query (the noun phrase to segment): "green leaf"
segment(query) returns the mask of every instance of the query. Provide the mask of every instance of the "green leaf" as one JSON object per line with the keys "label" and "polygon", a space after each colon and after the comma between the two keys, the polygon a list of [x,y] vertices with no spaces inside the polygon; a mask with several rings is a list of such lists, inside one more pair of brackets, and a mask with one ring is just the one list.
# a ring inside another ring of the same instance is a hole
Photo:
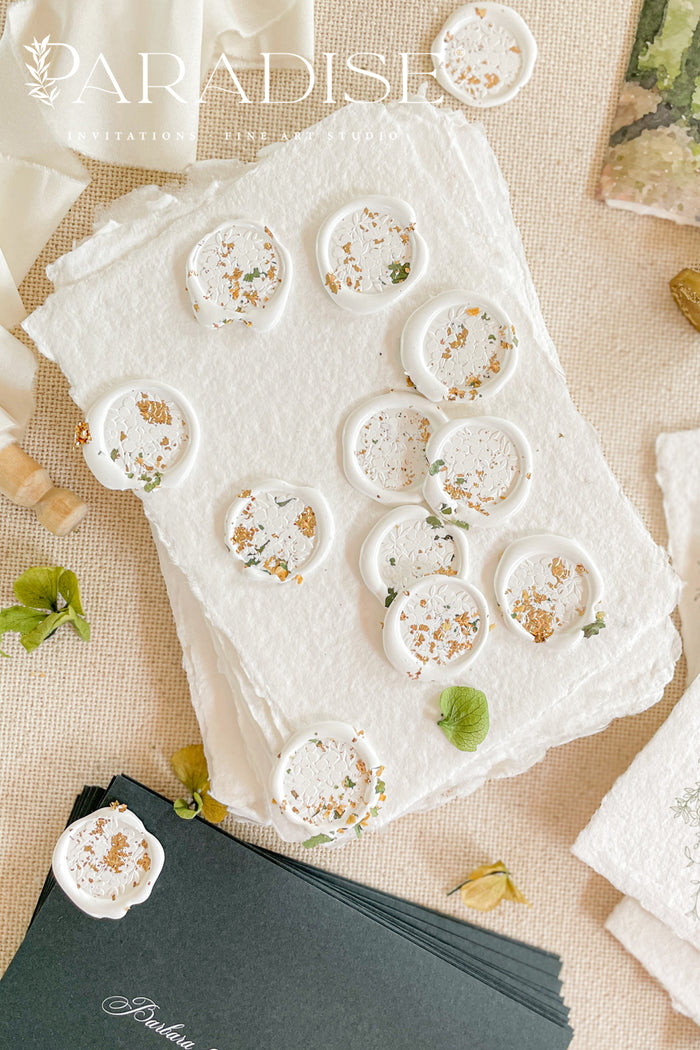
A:
{"label": "green leaf", "polygon": [[599,635],[600,631],[606,628],[605,617],[605,613],[599,611],[596,615],[596,620],[582,627],[583,636],[587,639]]}
{"label": "green leaf", "polygon": [[444,460],[438,459],[430,464],[429,471],[429,475],[433,476],[438,473],[441,467],[445,465]]}
{"label": "green leaf", "polygon": [[302,842],[302,846],[306,849],[311,849],[323,844],[332,842],[334,838],[324,834],[319,834]]}
{"label": "green leaf", "polygon": [[396,590],[392,586],[388,590],[387,596],[384,603],[386,608],[389,608],[397,596]]}
{"label": "green leaf", "polygon": [[67,605],[72,606],[77,614],[83,615],[84,611],[82,606],[78,581],[75,573],[70,570],[64,570],[59,580],[58,587],[59,592],[64,599]]}
{"label": "green leaf", "polygon": [[390,274],[390,278],[393,284],[401,283],[407,279],[410,273],[411,265],[409,261],[402,263],[395,261],[390,263],[388,268]]}
{"label": "green leaf", "polygon": [[31,630],[23,635],[21,639],[21,643],[27,652],[32,652],[56,630],[64,623],[69,621],[71,617],[71,613],[68,609],[64,609],[59,612],[54,612],[47,615]]}
{"label": "green leaf", "polygon": [[475,751],[480,743],[485,739],[489,729],[489,721],[488,704],[484,693],[470,687],[451,687],[444,690],[440,697],[440,705],[443,717],[438,724],[449,741],[458,749],[464,751]]}
{"label": "green leaf", "polygon": [[470,526],[469,523],[463,521],[458,519],[453,519],[450,523],[450,525],[454,525],[464,530],[469,530]]}
{"label": "green leaf", "polygon": [[384,794],[386,789],[385,786],[385,782],[381,779],[377,779],[375,789],[375,793],[380,794]]}
{"label": "green leaf", "polygon": [[[24,606],[17,605],[0,611],[0,642],[5,633],[16,632],[23,634],[31,632],[44,619],[47,614],[39,610],[30,609]],[[7,658],[7,654],[0,649],[0,655]]]}
{"label": "green leaf", "polygon": [[190,804],[183,798],[176,799],[173,805],[174,810],[177,816],[186,820],[190,820],[199,814],[202,808],[202,801],[201,796],[195,795],[196,808],[190,808]]}
{"label": "green leaf", "polygon": [[86,619],[78,614],[73,606],[68,606],[68,611],[70,615],[70,621],[75,631],[84,642],[89,642],[91,637],[91,630],[89,624]]}
{"label": "green leaf", "polygon": [[26,606],[37,609],[45,609],[51,611],[57,611],[59,588],[59,582],[64,571],[62,567],[39,567],[29,568],[15,581],[13,589],[17,599]]}
{"label": "green leaf", "polygon": [[426,518],[426,522],[434,528],[438,528],[442,526],[441,520],[435,515],[431,515]]}

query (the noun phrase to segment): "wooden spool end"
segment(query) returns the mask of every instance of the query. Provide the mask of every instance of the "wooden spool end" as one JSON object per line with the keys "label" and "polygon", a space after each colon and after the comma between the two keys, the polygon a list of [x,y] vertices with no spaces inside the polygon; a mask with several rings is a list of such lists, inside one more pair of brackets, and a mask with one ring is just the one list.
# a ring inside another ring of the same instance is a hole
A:
{"label": "wooden spool end", "polygon": [[41,524],[56,536],[66,536],[82,522],[87,512],[87,505],[68,490],[55,487],[46,471],[16,444],[12,443],[0,450],[0,492],[20,506],[34,509]]}
{"label": "wooden spool end", "polygon": [[88,509],[87,505],[70,491],[62,488],[52,488],[34,508],[39,521],[45,528],[56,536],[63,537],[75,530],[85,518]]}

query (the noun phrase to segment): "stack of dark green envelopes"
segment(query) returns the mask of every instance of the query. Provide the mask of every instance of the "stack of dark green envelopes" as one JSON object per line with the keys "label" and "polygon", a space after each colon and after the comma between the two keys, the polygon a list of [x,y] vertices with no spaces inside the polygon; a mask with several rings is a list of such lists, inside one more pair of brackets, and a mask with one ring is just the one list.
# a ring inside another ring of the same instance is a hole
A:
{"label": "stack of dark green envelopes", "polygon": [[560,959],[555,955],[246,843],[198,819],[185,822],[176,816],[169,801],[127,777],[118,776],[107,789],[85,788],[75,803],[69,823],[113,801],[126,804],[165,848],[165,864],[149,898],[118,921],[91,918],[74,906],[50,876],[45,885],[27,935],[0,985],[0,1045],[40,1050],[139,1050],[171,1044],[193,1050],[348,1050],[358,1046],[394,1050],[556,1050],[568,1046],[573,1035],[561,996]]}

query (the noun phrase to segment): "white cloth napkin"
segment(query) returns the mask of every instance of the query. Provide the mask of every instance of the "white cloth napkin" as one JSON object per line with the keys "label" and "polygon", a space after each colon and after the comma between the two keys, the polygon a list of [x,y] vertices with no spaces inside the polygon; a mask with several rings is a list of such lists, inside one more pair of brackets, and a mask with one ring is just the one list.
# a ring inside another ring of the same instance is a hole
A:
{"label": "white cloth napkin", "polygon": [[0,96],[2,100],[2,116],[0,120],[0,324],[7,328],[15,327],[25,315],[17,287],[67,211],[89,182],[88,172],[68,148],[59,145],[45,118],[43,106],[28,95],[24,82],[28,78],[18,64],[10,42],[9,19],[0,43]]}
{"label": "white cloth napkin", "polygon": [[[162,490],[143,502],[159,542],[180,575],[168,581],[186,650],[197,655],[189,668],[216,795],[236,809],[266,821],[266,786],[271,760],[288,734],[322,716],[340,718],[365,728],[387,768],[388,799],[379,822],[477,788],[488,777],[519,773],[541,758],[548,747],[603,728],[611,718],[645,708],[659,698],[678,655],[677,637],[667,616],[676,603],[677,583],[662,551],[654,545],[605,464],[596,435],[575,411],[542,318],[497,165],[482,132],[459,116],[425,107],[347,107],[310,131],[303,142],[279,147],[233,181],[220,181],[204,200],[171,200],[145,217],[141,204],[135,229],[111,225],[50,269],[58,291],[24,324],[43,352],[59,362],[71,382],[73,397],[84,407],[125,375],[152,374],[188,392],[204,427],[196,473],[176,490]],[[386,662],[381,647],[382,608],[360,582],[356,558],[364,535],[384,511],[348,485],[337,460],[336,445],[342,421],[353,404],[393,386],[405,389],[397,338],[410,311],[467,272],[475,289],[504,303],[520,334],[519,376],[486,406],[458,410],[458,414],[498,413],[518,423],[530,438],[535,456],[532,497],[520,513],[496,529],[470,531],[471,579],[491,600],[496,625],[484,655],[466,677],[489,698],[492,729],[477,753],[456,752],[437,728],[439,686],[406,680]],[[322,289],[312,248],[322,218],[346,200],[371,191],[394,194],[412,202],[432,253],[428,276],[399,304],[368,319],[340,312]],[[564,654],[520,643],[504,628],[495,611],[491,580],[498,554],[513,537],[539,531],[556,531],[576,538],[590,551],[605,579],[608,629]],[[235,214],[266,222],[292,253],[296,272],[287,313],[278,328],[264,336],[232,328],[208,333],[193,321],[181,278],[189,249],[202,234]],[[222,546],[223,511],[241,486],[266,473],[321,487],[333,508],[337,537],[326,565],[298,588],[262,587],[242,575]],[[185,585],[200,604],[210,635],[201,647],[180,603]],[[98,302],[102,324],[125,349],[118,359],[89,330]],[[436,176],[434,157],[451,156],[450,178]],[[241,740],[248,763],[239,783]]]}
{"label": "white cloth napkin", "polygon": [[255,4],[247,0],[204,0],[204,26],[202,44],[202,71],[203,75],[215,63],[220,53],[226,53],[234,67],[259,67],[263,65],[262,54],[266,52],[277,56],[269,62],[272,69],[303,65],[303,58],[312,63],[314,56],[314,0],[256,0]]}
{"label": "white cloth napkin", "polygon": [[[700,856],[694,848],[700,834],[700,824],[696,827],[692,807],[686,809],[687,822],[679,815],[670,827],[671,807],[700,781],[700,604],[700,430],[660,435],[657,441],[658,480],[663,492],[671,558],[684,584],[679,605],[688,674],[693,683],[666,723],[606,799],[590,825],[579,838],[573,851],[630,896],[623,899],[612,913],[605,925],[668,991],[675,1009],[700,1023],[700,918],[695,918],[695,901],[688,903],[697,885],[693,872]],[[627,838],[631,817],[625,806],[634,797],[637,816],[632,818],[640,850],[630,855]],[[671,862],[672,872],[659,866],[659,854]]]}
{"label": "white cloth napkin", "polygon": [[0,326],[0,450],[10,443],[23,440],[25,429],[33,410],[34,401],[33,391],[36,369],[36,361],[32,351]]}
{"label": "white cloth napkin", "polygon": [[[176,0],[20,0],[8,7],[5,37],[8,54],[4,72],[25,110],[29,101],[30,126],[43,118],[54,136],[54,145],[67,146],[105,162],[172,171],[182,170],[196,159],[201,84],[210,68],[224,52],[233,66],[263,66],[262,52],[274,53],[270,68],[292,67],[313,62],[314,46],[313,0]],[[26,49],[38,42],[45,52],[43,61]],[[36,85],[44,99],[29,98],[27,83]],[[148,55],[148,83],[153,86],[144,91],[144,55]]]}

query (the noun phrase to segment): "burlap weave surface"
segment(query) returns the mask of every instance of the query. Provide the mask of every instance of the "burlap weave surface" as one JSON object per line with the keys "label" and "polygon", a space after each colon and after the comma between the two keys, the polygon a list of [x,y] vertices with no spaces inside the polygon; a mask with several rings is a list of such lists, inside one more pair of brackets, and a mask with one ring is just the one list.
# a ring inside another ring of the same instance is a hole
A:
{"label": "burlap weave surface", "polygon": [[[659,543],[666,539],[660,495],[654,477],[654,439],[660,431],[699,425],[700,338],[679,315],[667,291],[667,280],[683,266],[700,264],[699,231],[609,210],[592,197],[639,8],[639,0],[604,5],[588,0],[519,0],[517,6],[532,28],[541,50],[533,81],[515,101],[481,116],[510,186],[514,210],[546,316],[576,404],[599,431],[611,466]],[[61,541],[47,535],[29,512],[0,501],[0,605],[11,603],[11,581],[30,564],[62,563],[77,570],[95,637],[89,645],[59,634],[30,657],[10,641],[11,659],[0,662],[2,801],[0,811],[0,969],[5,969],[21,940],[49,863],[51,850],[79,787],[123,771],[174,797],[177,785],[167,766],[170,753],[198,737],[174,626],[150,534],[136,498],[100,489],[72,446],[73,426],[79,417],[58,368],[40,361],[37,408],[25,447],[45,465],[57,483],[71,487],[90,503],[90,517],[76,535]],[[458,900],[444,896],[475,864],[505,859],[534,908],[505,905],[479,922],[562,953],[565,961],[565,992],[576,1031],[574,1050],[689,1050],[700,1045],[700,1030],[674,1013],[664,992],[602,927],[620,894],[570,855],[568,848],[609,787],[662,721],[684,688],[684,662],[660,705],[643,715],[616,723],[603,734],[562,747],[524,776],[488,785],[471,798],[424,815],[409,817],[350,849],[314,859],[342,873],[455,914],[466,914]],[[399,51],[424,52],[455,5],[448,0],[427,4],[393,0],[317,0],[316,50],[343,56],[361,50],[384,53],[396,95]],[[222,93],[203,108],[198,155],[252,157],[259,145],[297,132],[328,113],[323,84],[308,101],[294,105],[240,105]],[[38,307],[50,290],[43,267],[90,231],[95,208],[139,185],[173,176],[87,162],[94,180],[72,209],[20,288],[27,308]],[[280,93],[304,90],[301,74],[283,73],[275,81]],[[233,830],[277,849],[275,836],[240,825]],[[335,98],[362,88],[338,70]],[[243,81],[260,98],[260,76],[249,73]],[[435,159],[436,169],[450,163],[448,156]]]}

